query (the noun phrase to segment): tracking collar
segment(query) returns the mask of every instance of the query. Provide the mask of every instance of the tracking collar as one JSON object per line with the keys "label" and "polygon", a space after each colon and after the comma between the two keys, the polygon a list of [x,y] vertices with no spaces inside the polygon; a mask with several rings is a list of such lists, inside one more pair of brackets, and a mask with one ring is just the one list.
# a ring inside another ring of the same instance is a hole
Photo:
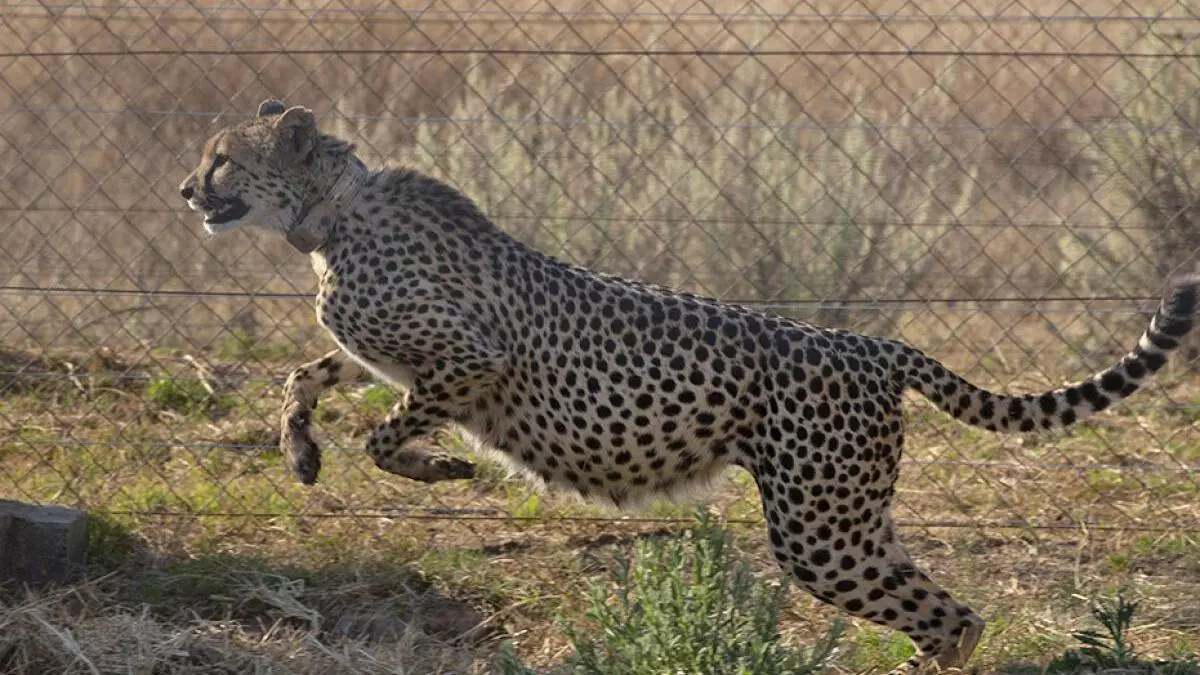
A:
{"label": "tracking collar", "polygon": [[287,241],[300,252],[308,254],[324,246],[328,239],[332,225],[336,221],[342,207],[355,197],[367,172],[366,166],[357,158],[351,157],[328,195],[315,202],[305,205],[298,216],[294,226],[286,234]]}

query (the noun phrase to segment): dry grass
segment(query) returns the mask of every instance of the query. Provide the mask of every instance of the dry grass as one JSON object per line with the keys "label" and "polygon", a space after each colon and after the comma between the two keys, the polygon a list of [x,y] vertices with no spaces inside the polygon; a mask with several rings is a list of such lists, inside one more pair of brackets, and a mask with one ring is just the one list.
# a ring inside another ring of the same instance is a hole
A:
{"label": "dry grass", "polygon": [[[420,627],[422,598],[402,594],[342,607],[331,617],[301,582],[279,577],[246,574],[232,580],[230,601],[237,601],[242,617],[219,619],[181,616],[163,618],[152,605],[125,605],[117,583],[129,585],[138,581],[110,576],[81,585],[0,604],[0,671],[12,675],[37,675],[50,672],[90,674],[113,673],[191,675],[222,673],[273,673],[306,674],[345,673],[422,675],[469,672],[471,656],[465,649],[431,637]],[[321,590],[343,604],[362,599],[365,583]],[[393,606],[409,603],[409,621],[398,621]],[[246,621],[244,607],[256,604],[258,624]],[[458,609],[457,623],[472,613]],[[446,616],[451,612],[444,607],[431,609]]]}

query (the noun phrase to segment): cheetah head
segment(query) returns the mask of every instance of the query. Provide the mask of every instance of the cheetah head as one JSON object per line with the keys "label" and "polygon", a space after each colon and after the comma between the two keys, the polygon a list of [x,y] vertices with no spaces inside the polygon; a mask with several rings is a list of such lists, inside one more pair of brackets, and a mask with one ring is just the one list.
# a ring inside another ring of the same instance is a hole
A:
{"label": "cheetah head", "polygon": [[285,108],[282,102],[272,99],[260,104],[256,118],[221,130],[206,141],[198,167],[180,184],[180,193],[190,208],[203,214],[205,229],[212,235],[242,226],[252,226],[287,234],[302,216],[306,199],[319,187],[317,154],[320,138],[313,113],[304,107]]}

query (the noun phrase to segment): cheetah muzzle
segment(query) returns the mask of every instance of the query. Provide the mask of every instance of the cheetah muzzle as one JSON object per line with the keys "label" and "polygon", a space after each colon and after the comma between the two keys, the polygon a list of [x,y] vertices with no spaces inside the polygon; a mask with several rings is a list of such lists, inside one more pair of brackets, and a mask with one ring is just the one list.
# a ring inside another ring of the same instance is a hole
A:
{"label": "cheetah muzzle", "polygon": [[215,200],[209,205],[203,207],[205,225],[209,227],[230,223],[241,219],[247,215],[250,209],[248,204],[242,200],[235,197],[227,200]]}
{"label": "cheetah muzzle", "polygon": [[904,669],[962,668],[984,629],[982,620],[918,569],[894,534],[891,507],[903,441],[901,394],[913,388],[961,422],[999,432],[1026,432],[1070,425],[1130,395],[1154,374],[1193,326],[1200,279],[1191,276],[1173,284],[1134,349],[1109,368],[1075,384],[1031,395],[1009,396],[981,390],[913,347],[900,342],[818,327],[673,290],[595,273],[541,254],[500,231],[465,195],[434,179],[404,168],[367,171],[349,143],[319,131],[311,111],[266,100],[255,119],[223,129],[208,140],[198,167],[180,187],[184,199],[205,209],[208,226],[228,230],[245,224],[282,234],[311,257],[320,279],[315,312],[339,349],[292,372],[284,389],[280,445],[299,480],[314,483],[320,471],[320,451],[311,437],[311,414],[323,390],[377,376],[407,392],[372,432],[365,449],[382,470],[424,482],[470,478],[475,467],[419,440],[452,424],[530,477],[624,506],[714,477],[731,464],[750,472],[760,490],[773,556],[809,593],[856,616],[906,632],[919,649]]}

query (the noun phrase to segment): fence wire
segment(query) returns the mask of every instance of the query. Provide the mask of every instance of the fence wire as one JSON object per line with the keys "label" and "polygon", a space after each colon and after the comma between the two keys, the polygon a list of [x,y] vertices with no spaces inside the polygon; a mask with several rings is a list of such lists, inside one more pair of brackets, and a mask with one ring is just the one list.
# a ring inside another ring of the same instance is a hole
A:
{"label": "fence wire", "polygon": [[[331,348],[310,307],[316,284],[306,261],[266,234],[207,238],[175,191],[214,129],[249,115],[268,96],[313,108],[326,128],[353,140],[365,160],[407,163],[461,188],[518,239],[578,264],[725,299],[795,318],[902,339],[927,351],[981,385],[1012,392],[1036,391],[1090,374],[1121,355],[1138,337],[1168,276],[1195,270],[1200,241],[1196,204],[1200,110],[1200,18],[1192,5],[1088,0],[1059,8],[929,2],[841,4],[776,0],[720,3],[720,10],[670,0],[654,3],[449,1],[213,2],[10,2],[0,6],[0,257],[0,497],[75,504],[110,513],[192,519],[285,517],[588,521],[619,516],[515,492],[490,468],[472,485],[417,486],[376,471],[358,449],[395,394],[379,384],[348,388],[322,404],[317,421],[330,456],[320,488],[294,486],[278,458],[276,409],[287,370]],[[1200,530],[1200,435],[1194,346],[1137,398],[1074,430],[1023,437],[981,435],[914,399],[896,518],[910,526],[1146,530]],[[712,498],[730,519],[758,519],[753,489],[735,475]],[[673,520],[661,509],[621,520]]]}

